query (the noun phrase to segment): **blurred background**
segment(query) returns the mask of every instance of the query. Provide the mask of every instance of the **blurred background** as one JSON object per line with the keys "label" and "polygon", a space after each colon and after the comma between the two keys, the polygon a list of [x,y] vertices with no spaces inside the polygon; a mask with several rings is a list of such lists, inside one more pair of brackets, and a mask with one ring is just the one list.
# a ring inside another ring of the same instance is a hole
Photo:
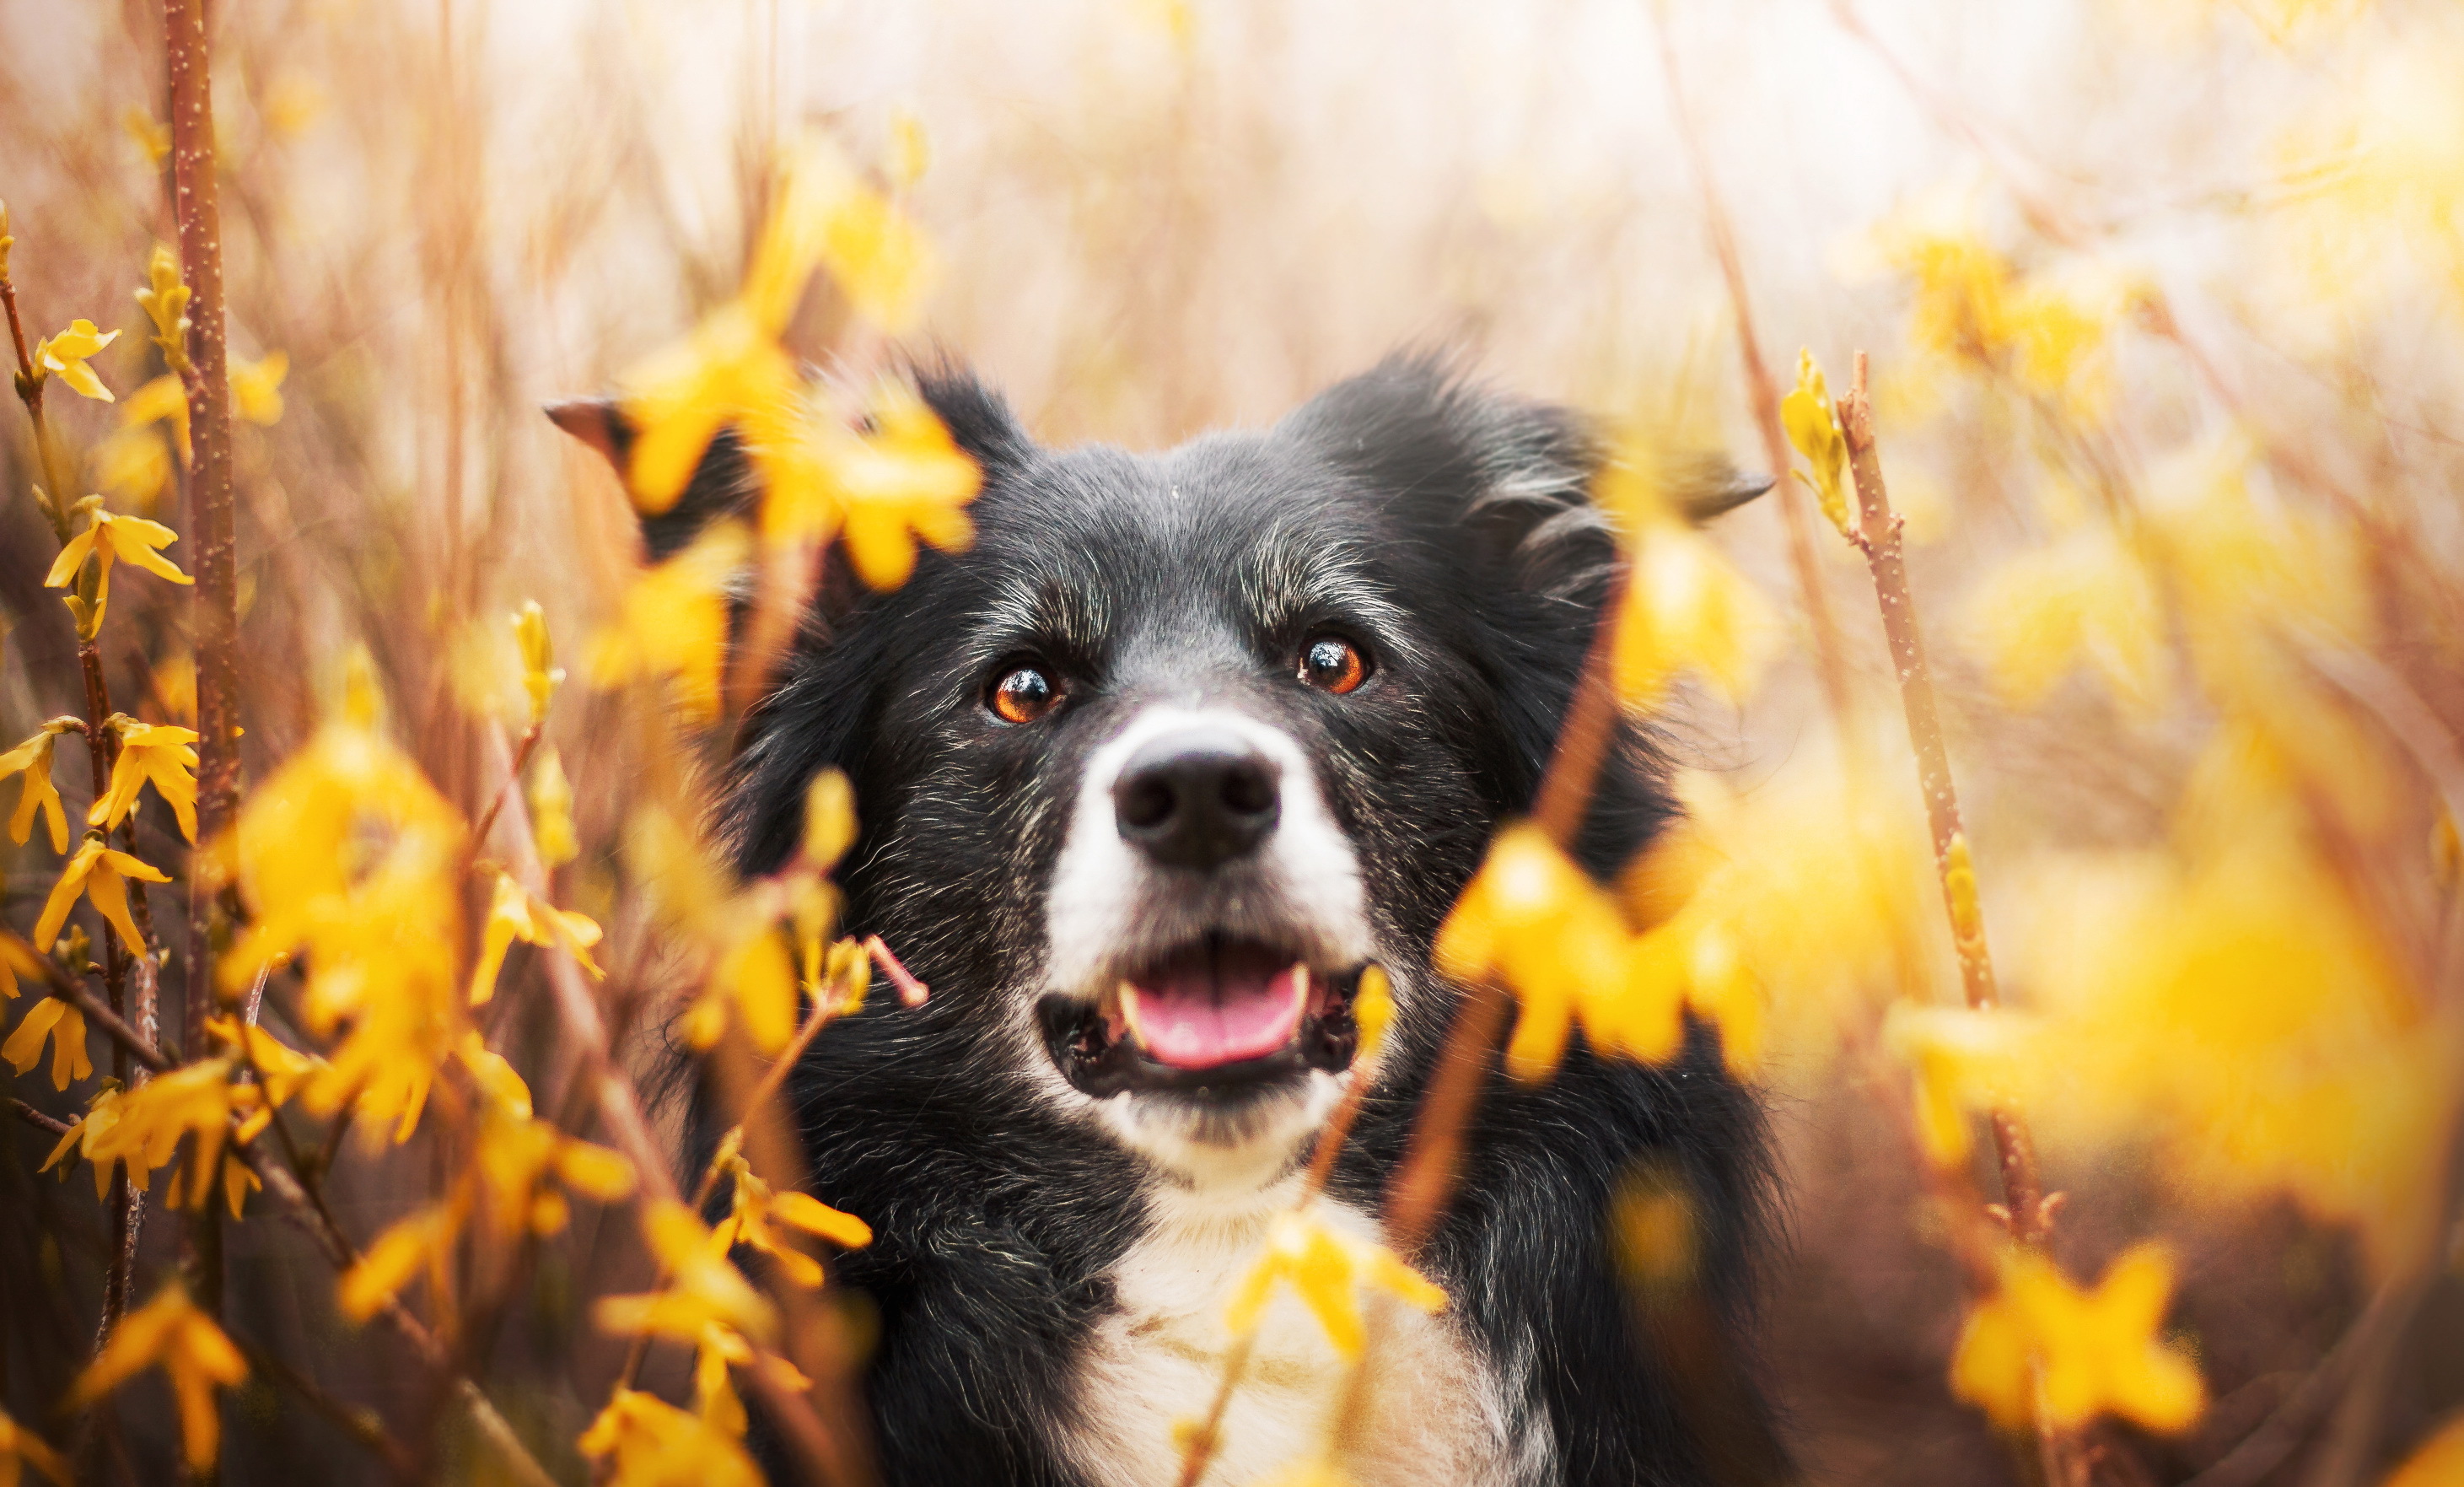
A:
{"label": "blurred background", "polygon": [[[2099,1432],[2101,1481],[2373,1482],[2464,1398],[2464,1298],[2453,1232],[2460,984],[2453,804],[2464,788],[2464,12],[2437,0],[1468,0],[826,3],[823,0],[225,0],[211,14],[233,351],[287,372],[238,438],[246,742],[258,779],[324,716],[353,644],[373,655],[398,737],[468,812],[499,776],[473,723],[467,634],[534,598],[567,655],[608,617],[638,562],[633,514],[606,465],[547,424],[543,401],[603,390],[736,291],[781,149],[816,130],[895,194],[932,240],[938,269],[908,348],[963,358],[1006,393],[1040,438],[1157,448],[1212,427],[1259,424],[1398,345],[1454,346],[1501,386],[1722,448],[1765,470],[1705,189],[1724,204],[1762,353],[1784,391],[1806,346],[1841,388],[1864,349],[2003,980],[2040,1037],[2001,1083],[1887,1009],[1958,998],[1876,606],[1859,556],[1801,501],[1851,706],[1829,703],[1779,499],[1725,518],[1714,534],[1785,637],[1744,699],[1681,686],[1671,723],[1772,1011],[1762,1063],[1787,1173],[1788,1249],[1775,1258],[1762,1349],[1814,1482],[1914,1484],[2011,1479],[2014,1457],[1946,1381],[1964,1305],[1909,1093],[1987,1084],[2028,1099],[2063,1207],[2053,1253],[2083,1279],[2138,1239],[2170,1244],[2181,1287],[2168,1325],[2206,1375],[2211,1406],[2188,1434]],[[21,296],[45,332],[77,315],[131,331],[93,364],[123,399],[156,371],[133,291],[167,221],[160,16],[148,6],[11,0],[0,11],[0,168]],[[51,1138],[12,1129],[0,1197],[7,1408],[28,1420],[86,1346],[99,1211],[34,1171]],[[588,1214],[540,1259],[530,1307],[493,1343],[491,1387],[560,1472],[615,1368],[580,1307],[645,1268],[625,1233]],[[569,895],[611,929],[614,998],[641,1026],[666,1014],[614,843],[644,769],[628,696],[572,690],[553,726],[585,843]],[[0,743],[74,705],[76,662],[14,415],[0,519]],[[234,1233],[233,1294],[317,1345],[319,1377],[401,1422],[433,1408],[372,1336],[334,1321],[327,1275],[271,1225]],[[179,516],[162,428],[61,397],[52,413],[115,508]],[[231,1476],[356,1472],[354,1446],[255,1383],[231,1411]],[[113,686],[163,719],[182,717],[177,601],[133,582]],[[786,330],[799,355],[862,375],[882,352],[824,277]],[[432,1159],[414,1142],[338,1195],[345,1226],[371,1232],[424,1194]],[[49,891],[51,858],[4,846],[11,921]],[[167,1462],[168,1425],[133,1415],[126,1451]]]}

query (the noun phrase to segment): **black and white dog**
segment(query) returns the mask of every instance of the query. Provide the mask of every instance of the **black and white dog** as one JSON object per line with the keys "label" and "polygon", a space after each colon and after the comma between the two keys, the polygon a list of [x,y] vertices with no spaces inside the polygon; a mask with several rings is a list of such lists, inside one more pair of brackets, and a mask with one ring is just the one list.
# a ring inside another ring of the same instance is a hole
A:
{"label": "black and white dog", "polygon": [[[1500,821],[1528,810],[1610,583],[1617,550],[1587,493],[1600,452],[1574,416],[1472,388],[1433,359],[1399,359],[1325,392],[1267,433],[1213,434],[1160,455],[1036,446],[997,398],[964,374],[926,373],[919,388],[984,475],[970,548],[926,558],[904,588],[827,606],[752,720],[726,798],[743,870],[770,871],[794,852],[806,783],[833,765],[854,781],[863,833],[843,868],[850,931],[881,933],[934,991],[918,1009],[882,1000],[823,1035],[792,1083],[816,1194],[870,1221],[877,1239],[837,1268],[880,1314],[869,1385],[882,1474],[891,1484],[1166,1484],[1177,1478],[1174,1421],[1202,1416],[1223,1370],[1225,1298],[1298,1189],[1321,1127],[1354,1080],[1373,1087],[1320,1208],[1328,1222],[1369,1237],[1460,992],[1430,970],[1430,941]],[[1657,1069],[1573,1051],[1552,1081],[1527,1087],[1495,1076],[1470,1132],[1456,1198],[1416,1263],[1449,1293],[1441,1315],[1406,1318],[1377,1347],[1366,1411],[1340,1459],[1356,1483],[1766,1483],[1788,1474],[1739,1344],[1767,1181],[1758,1110],[1699,1028],[1681,1061]],[[1270,1309],[1207,1482],[1246,1483],[1322,1448],[1344,1365],[1298,1301]],[[1639,1306],[1612,1258],[1610,1195],[1638,1163],[1678,1175],[1694,1203],[1697,1253],[1684,1300]],[[1646,844],[1672,810],[1644,732],[1629,727],[1602,781],[1578,854],[1604,876]],[[649,524],[653,552],[670,551],[744,488],[740,455],[722,439],[679,510]],[[1370,962],[1389,969],[1399,1013],[1373,1068],[1358,1061],[1351,1001]],[[1705,489],[1706,511],[1751,491]]]}

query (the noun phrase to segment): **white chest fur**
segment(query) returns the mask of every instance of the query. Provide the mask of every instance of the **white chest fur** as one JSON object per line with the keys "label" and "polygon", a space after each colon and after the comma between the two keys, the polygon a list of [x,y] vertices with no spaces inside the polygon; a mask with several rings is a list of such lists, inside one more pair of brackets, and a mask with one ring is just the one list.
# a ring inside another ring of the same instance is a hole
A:
{"label": "white chest fur", "polygon": [[[1118,1309],[1100,1324],[1078,1381],[1087,1414],[1068,1449],[1080,1470],[1103,1487],[1169,1487],[1179,1475],[1174,1422],[1202,1420],[1220,1386],[1232,1339],[1221,1321],[1225,1299],[1259,1254],[1272,1216],[1297,1199],[1298,1177],[1225,1200],[1185,1190],[1160,1190],[1152,1202],[1152,1227],[1113,1272]],[[1386,1333],[1373,1347],[1364,1429],[1344,1444],[1338,1461],[1359,1487],[1492,1482],[1504,1479],[1503,1424],[1477,1351],[1452,1318],[1392,1305]],[[1241,1487],[1326,1448],[1330,1419],[1346,1387],[1347,1366],[1303,1303],[1282,1287],[1265,1316],[1241,1385],[1225,1415],[1222,1444],[1204,1480],[1208,1487]],[[1372,1238],[1375,1228],[1359,1210],[1320,1198],[1311,1212],[1331,1225]]]}

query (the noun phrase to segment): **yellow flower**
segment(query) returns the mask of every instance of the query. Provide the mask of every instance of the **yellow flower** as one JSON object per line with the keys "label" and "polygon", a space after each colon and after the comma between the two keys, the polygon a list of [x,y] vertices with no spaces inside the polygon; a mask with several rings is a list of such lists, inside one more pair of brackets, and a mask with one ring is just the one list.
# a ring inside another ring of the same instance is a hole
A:
{"label": "yellow flower", "polygon": [[57,376],[73,390],[85,397],[109,402],[115,397],[85,362],[107,346],[121,333],[117,330],[100,333],[91,322],[79,317],[66,329],[38,343],[33,358],[42,372]]}
{"label": "yellow flower", "polygon": [[38,733],[0,755],[0,780],[22,770],[25,774],[17,806],[11,818],[9,830],[12,840],[21,845],[28,840],[36,811],[41,810],[47,818],[55,852],[66,854],[69,840],[65,811],[51,774],[55,739],[71,725],[66,720],[47,723]]}
{"label": "yellow flower", "polygon": [[513,625],[523,664],[523,684],[530,702],[530,721],[535,727],[544,721],[555,688],[563,680],[564,673],[554,666],[553,648],[541,607],[535,601],[527,601],[513,616]]}
{"label": "yellow flower", "polygon": [[346,712],[253,792],[241,813],[229,851],[231,872],[253,914],[221,963],[224,990],[235,993],[278,957],[295,956],[308,972],[302,1010],[311,1032],[325,1037],[347,1021],[351,1030],[300,1097],[321,1115],[355,1098],[362,1114],[396,1120],[396,1139],[407,1139],[416,1123],[435,1071],[455,1048],[464,986],[454,966],[460,921],[463,823],[410,761]]}
{"label": "yellow flower", "polygon": [[92,805],[87,824],[110,832],[133,807],[141,786],[150,779],[162,799],[172,808],[184,836],[192,843],[196,840],[196,732],[172,725],[152,725],[116,715],[111,724],[120,739],[119,750],[104,796]]}
{"label": "yellow flower", "polygon": [[594,1311],[601,1328],[617,1334],[651,1334],[696,1343],[713,1324],[753,1338],[768,1338],[776,1331],[777,1314],[726,1257],[724,1247],[683,1204],[669,1200],[649,1205],[642,1222],[652,1252],[670,1278],[665,1289],[656,1293],[604,1298]]}
{"label": "yellow flower", "polygon": [[1354,1487],[1353,1478],[1323,1456],[1303,1457],[1286,1464],[1259,1483],[1259,1487]]}
{"label": "yellow flower", "polygon": [[760,1487],[764,1479],[733,1435],[697,1415],[636,1390],[621,1389],[579,1440],[583,1453],[595,1460],[607,1460],[607,1487]]}
{"label": "yellow flower", "polygon": [[689,1046],[702,1050],[716,1042],[732,1015],[740,1020],[750,1040],[763,1053],[777,1054],[794,1035],[798,1000],[797,965],[789,943],[777,927],[787,898],[801,897],[775,880],[741,894],[730,893],[721,871],[696,837],[664,811],[650,810],[636,814],[627,836],[627,854],[635,877],[651,888],[665,919],[700,941],[712,953],[711,968],[699,997],[686,1013],[683,1030]]}
{"label": "yellow flower", "polygon": [[2464,1480],[2464,1411],[2450,1414],[2443,1425],[2387,1478],[2382,1487],[2452,1487]]}
{"label": "yellow flower", "polygon": [[1967,1160],[1971,1146],[1970,1113],[2009,1108],[2016,1102],[2027,1025],[2014,1013],[2003,1010],[1925,1006],[1902,1001],[1892,1006],[1883,1025],[1883,1045],[1911,1065],[1917,1131],[1925,1153],[1937,1165],[1954,1168]]}
{"label": "yellow flower", "polygon": [[176,1397],[186,1461],[192,1472],[203,1473],[217,1459],[220,1425],[212,1395],[215,1385],[233,1386],[246,1378],[249,1370],[237,1349],[210,1318],[191,1304],[185,1291],[174,1281],[144,1307],[123,1319],[71,1392],[71,1403],[79,1407],[90,1404],[145,1368],[160,1367],[166,1375]]}
{"label": "yellow flower", "polygon": [[169,423],[183,465],[192,460],[189,422],[189,407],[184,382],[175,374],[165,374],[146,383],[121,407],[120,419],[124,432],[134,433],[156,421]]}
{"label": "yellow flower", "polygon": [[1954,1394],[1980,1407],[2005,1431],[2024,1431],[2035,1418],[2039,1399],[2049,1426],[2072,1431],[2109,1411],[2159,1432],[2178,1432],[2194,1423],[2203,1407],[2203,1387],[2193,1364],[2157,1337],[2172,1284],[2171,1264],[2158,1246],[2139,1245],[2116,1260],[2094,1292],[2076,1288],[2046,1257],[2030,1251],[2007,1250],[1999,1260],[2000,1287],[1971,1313],[1960,1338],[1950,1372]]}
{"label": "yellow flower", "polygon": [[1378,1288],[1422,1312],[1435,1313],[1446,1306],[1445,1293],[1377,1244],[1341,1232],[1304,1213],[1286,1211],[1272,1219],[1265,1249],[1226,1302],[1225,1325],[1237,1337],[1255,1331],[1278,1279],[1288,1283],[1306,1302],[1335,1348],[1346,1358],[1358,1358],[1366,1340],[1355,1293],[1364,1286]]}
{"label": "yellow flower", "polygon": [[96,447],[96,483],[100,490],[122,498],[143,514],[156,510],[162,494],[172,483],[173,463],[162,437],[148,427],[118,430]]}
{"label": "yellow flower", "polygon": [[72,1004],[60,998],[46,998],[30,1009],[5,1045],[0,1045],[0,1057],[5,1057],[22,1076],[40,1059],[47,1037],[54,1043],[51,1076],[55,1089],[65,1090],[73,1080],[88,1077],[93,1072],[86,1045],[86,1029],[82,1013]]}
{"label": "yellow flower", "polygon": [[1808,349],[1801,350],[1797,385],[1782,401],[1782,420],[1790,441],[1811,463],[1810,480],[1823,513],[1843,536],[1853,536],[1855,529],[1849,494],[1849,461],[1844,437],[1836,420],[1822,372]]}
{"label": "yellow flower", "polygon": [[628,460],[627,481],[636,503],[648,515],[669,511],[682,494],[714,436],[731,421],[785,427],[802,393],[791,360],[775,341],[775,328],[763,326],[739,303],[730,303],[704,320],[686,340],[639,366],[624,379],[626,414],[638,433]]}
{"label": "yellow flower", "polygon": [[1636,704],[1651,702],[1683,672],[1698,672],[1731,700],[1740,702],[1777,644],[1777,624],[1760,596],[1672,502],[1659,474],[1663,462],[1635,438],[1604,465],[1596,480],[1595,499],[1617,524],[1628,558],[1629,575],[1613,655],[1613,678],[1621,696]]}
{"label": "yellow flower", "polygon": [[973,537],[973,524],[962,508],[978,494],[981,475],[974,461],[957,448],[938,417],[910,388],[889,384],[877,390],[859,430],[834,407],[818,407],[795,424],[785,449],[769,452],[769,485],[760,528],[765,542],[825,540],[835,532],[843,538],[850,564],[869,586],[881,590],[900,586],[913,569],[917,537],[945,551],[963,547]]}
{"label": "yellow flower", "polygon": [[148,165],[158,166],[169,156],[173,144],[172,132],[168,123],[155,120],[142,108],[132,105],[123,114],[121,120],[122,127],[145,154]]}
{"label": "yellow flower", "polygon": [[[238,1130],[243,1141],[253,1136],[271,1116],[262,1086],[231,1083],[232,1062],[226,1057],[196,1062],[158,1076],[119,1098],[115,1121],[84,1142],[84,1154],[99,1166],[117,1160],[127,1165],[132,1182],[150,1186],[150,1172],[170,1164],[181,1139],[194,1133],[185,1196],[176,1179],[167,1202],[192,1207],[204,1204],[221,1172],[220,1160],[235,1116],[248,1112]],[[237,1186],[225,1179],[236,1212]]]}
{"label": "yellow flower", "polygon": [[57,1487],[73,1487],[73,1477],[66,1460],[33,1432],[19,1425],[4,1411],[0,1411],[0,1487],[19,1487],[21,1464],[32,1465]]}
{"label": "yellow flower", "polygon": [[258,1023],[242,1024],[235,1014],[208,1020],[205,1027],[211,1035],[244,1056],[256,1073],[270,1103],[279,1107],[326,1067],[323,1058],[290,1048]]}
{"label": "yellow flower", "polygon": [[857,311],[892,335],[910,329],[937,270],[930,243],[900,210],[867,183],[825,139],[809,137],[790,158],[778,210],[767,224],[744,287],[744,300],[773,332],[786,322],[815,264],[826,268]]}
{"label": "yellow flower", "polygon": [[1627,935],[1613,901],[1535,826],[1518,822],[1499,832],[1483,865],[1447,918],[1433,946],[1434,965],[1449,977],[1468,984],[1495,976],[1520,1000],[1521,1010],[1506,1056],[1508,1069],[1523,1079],[1540,1078],[1554,1068],[1562,1054],[1578,1002],[1617,987],[1626,974]]}
{"label": "yellow flower", "polygon": [[502,1058],[486,1050],[476,1032],[464,1034],[463,1056],[478,1077],[487,1096],[477,1144],[477,1171],[491,1197],[491,1210],[500,1228],[512,1233],[525,1227],[541,1235],[561,1232],[570,1212],[562,1194],[544,1187],[550,1174],[574,1190],[605,1204],[630,1194],[637,1177],[630,1162],[616,1152],[565,1135],[548,1122],[534,1118],[527,1086]]}
{"label": "yellow flower", "polygon": [[731,1155],[722,1164],[722,1171],[734,1175],[732,1213],[714,1230],[715,1241],[724,1249],[743,1244],[770,1256],[791,1283],[809,1288],[821,1285],[825,1277],[822,1266],[776,1231],[773,1224],[784,1224],[848,1249],[869,1245],[872,1230],[863,1220],[824,1204],[802,1191],[774,1192],[769,1184],[754,1174],[741,1155]]}
{"label": "yellow flower", "polygon": [[[164,352],[165,363],[174,376],[187,370],[187,334],[191,324],[185,314],[191,292],[182,281],[179,261],[166,246],[157,242],[148,260],[148,286],[135,291],[135,298],[156,328],[155,343]],[[185,457],[186,435],[182,441]]]}
{"label": "yellow flower", "polygon": [[[89,1160],[92,1151],[117,1122],[121,1091],[117,1081],[107,1078],[89,1103],[86,1113],[64,1133],[38,1170],[48,1171],[57,1165],[64,1182],[73,1164],[62,1165],[73,1148]],[[107,1196],[113,1161],[91,1163],[99,1202]],[[142,1187],[147,1185],[150,1172],[130,1170],[131,1185]]]}
{"label": "yellow flower", "polygon": [[483,933],[481,951],[471,981],[468,1002],[475,1007],[491,1000],[505,954],[516,938],[542,947],[561,946],[595,979],[605,975],[588,952],[603,937],[599,924],[578,912],[561,911],[532,895],[509,875],[499,868]]}
{"label": "yellow flower", "polygon": [[1375,1058],[1396,1012],[1389,976],[1383,967],[1373,963],[1361,972],[1353,1002],[1353,1016],[1358,1032],[1358,1057],[1365,1062]]}
{"label": "yellow flower", "polygon": [[727,584],[745,560],[748,544],[742,528],[724,522],[708,531],[681,553],[641,574],[625,592],[617,623],[595,635],[589,652],[592,682],[605,689],[643,676],[673,677],[679,709],[690,723],[706,723],[718,716],[727,633]]}
{"label": "yellow flower", "polygon": [[77,853],[69,859],[36,923],[33,942],[39,949],[53,946],[81,889],[117,932],[131,954],[143,955],[145,946],[128,912],[125,879],[163,883],[171,881],[166,875],[128,854],[109,849],[99,832],[89,831]]}
{"label": "yellow flower", "polygon": [[2023,553],[1986,575],[1966,610],[1966,639],[2005,698],[2023,707],[2037,704],[2079,659],[2093,662],[2122,700],[2145,712],[2158,704],[2165,677],[2166,624],[2158,588],[2143,558],[2109,525],[2089,525],[2051,545]]}
{"label": "yellow flower", "polygon": [[457,1229],[445,1206],[435,1204],[387,1227],[338,1280],[338,1306],[352,1321],[366,1321],[401,1292],[424,1268],[435,1275],[444,1263]]}
{"label": "yellow flower", "polygon": [[38,981],[47,980],[47,971],[41,960],[31,946],[4,929],[0,929],[0,999],[13,1000],[20,994],[18,980],[20,975],[32,977]]}
{"label": "yellow flower", "polygon": [[179,539],[169,527],[140,518],[115,516],[102,508],[100,497],[88,497],[76,504],[89,515],[89,525],[64,545],[45,578],[47,587],[66,587],[73,583],[90,554],[99,567],[91,620],[80,629],[86,634],[99,625],[107,605],[111,568],[119,559],[185,586],[194,581],[156,550]]}
{"label": "yellow flower", "polygon": [[278,349],[268,352],[261,360],[253,363],[235,356],[230,360],[229,380],[234,413],[244,420],[266,427],[278,421],[285,408],[279,388],[288,371],[288,353]]}
{"label": "yellow flower", "polygon": [[543,867],[549,872],[580,856],[580,847],[572,811],[574,795],[555,746],[545,747],[533,770],[528,794],[535,843]]}

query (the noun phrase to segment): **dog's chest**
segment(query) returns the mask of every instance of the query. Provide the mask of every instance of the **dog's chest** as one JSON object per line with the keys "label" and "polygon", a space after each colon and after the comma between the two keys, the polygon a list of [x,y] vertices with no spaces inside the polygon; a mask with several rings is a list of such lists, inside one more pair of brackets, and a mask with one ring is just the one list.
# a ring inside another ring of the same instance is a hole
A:
{"label": "dog's chest", "polygon": [[[1067,1451],[1084,1475],[1103,1487],[1150,1487],[1178,1479],[1180,1455],[1174,1426],[1204,1419],[1221,1386],[1233,1340],[1223,1324],[1224,1302],[1259,1255],[1277,1204],[1218,1208],[1177,1192],[1157,1198],[1153,1227],[1113,1271],[1117,1309],[1099,1324],[1078,1374],[1080,1424]],[[1361,1430],[1348,1439],[1340,1463],[1359,1487],[1501,1480],[1501,1424],[1478,1350],[1452,1319],[1392,1305],[1386,1332],[1372,1347]],[[1279,1281],[1224,1418],[1221,1444],[1204,1479],[1210,1487],[1240,1487],[1326,1448],[1331,1420],[1346,1391],[1350,1368],[1303,1302]],[[1311,1212],[1329,1224],[1372,1238],[1375,1228],[1357,1210],[1320,1199]]]}

